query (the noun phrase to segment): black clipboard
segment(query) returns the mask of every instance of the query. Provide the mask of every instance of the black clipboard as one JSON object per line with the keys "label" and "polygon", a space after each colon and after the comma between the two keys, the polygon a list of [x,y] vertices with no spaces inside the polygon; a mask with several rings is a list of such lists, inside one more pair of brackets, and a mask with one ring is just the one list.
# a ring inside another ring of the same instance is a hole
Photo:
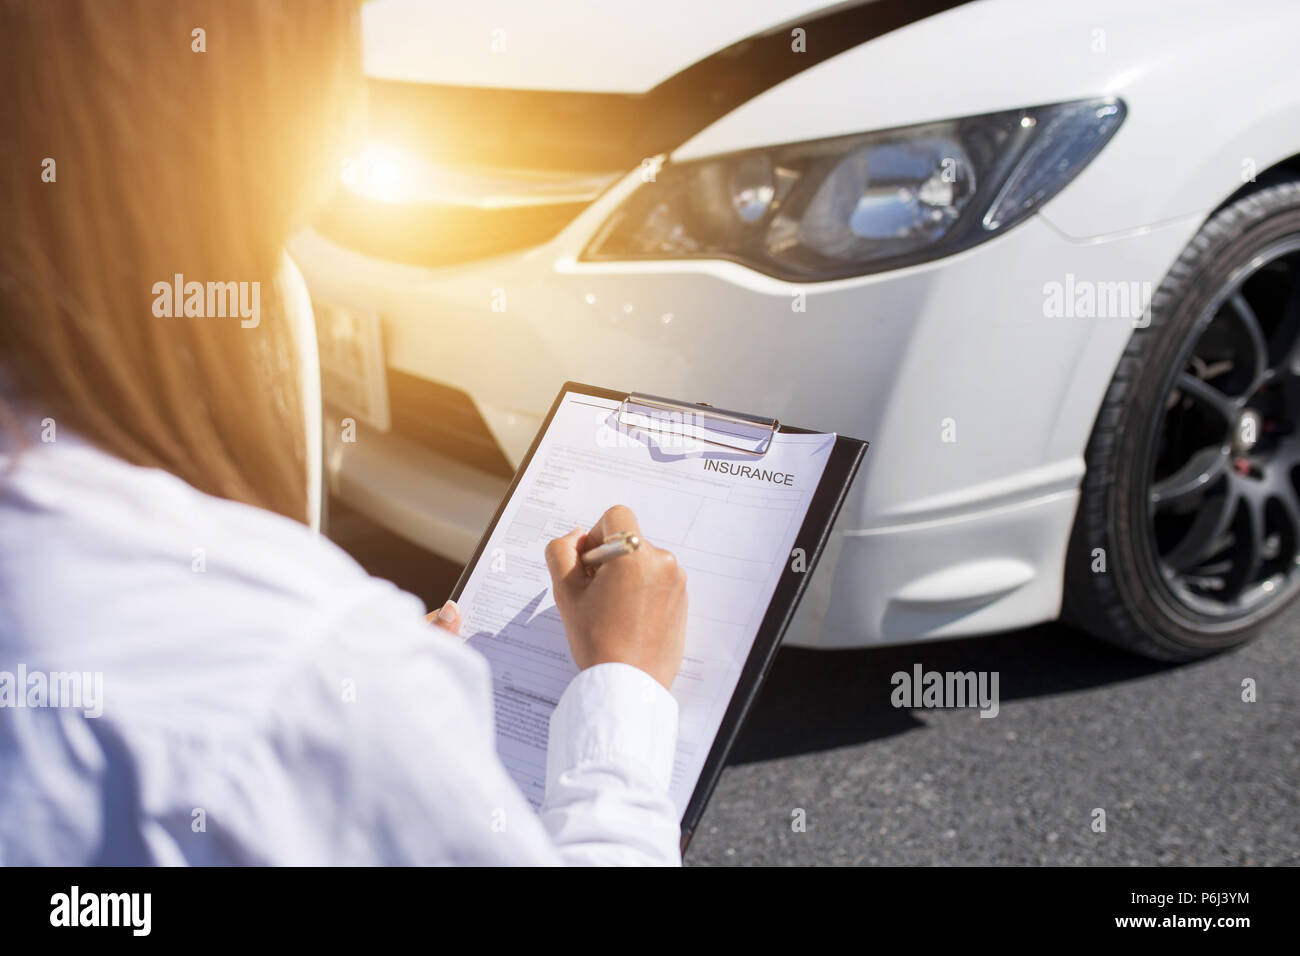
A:
{"label": "black clipboard", "polygon": [[[818,562],[869,443],[838,434],[793,546],[805,554],[805,571],[796,571],[788,561],[765,613],[734,692],[681,821],[681,849],[684,854],[719,779],[745,719],[775,659],[781,643]],[[569,381],[564,383],[554,401],[451,595],[454,600],[459,600],[469,578],[567,393],[576,393],[620,402],[620,418],[629,404],[674,411],[689,420],[726,423],[748,439],[765,429],[788,433],[815,433],[814,429],[790,426],[760,416],[716,408],[709,405],[631,393]],[[747,452],[760,459],[767,448]]]}

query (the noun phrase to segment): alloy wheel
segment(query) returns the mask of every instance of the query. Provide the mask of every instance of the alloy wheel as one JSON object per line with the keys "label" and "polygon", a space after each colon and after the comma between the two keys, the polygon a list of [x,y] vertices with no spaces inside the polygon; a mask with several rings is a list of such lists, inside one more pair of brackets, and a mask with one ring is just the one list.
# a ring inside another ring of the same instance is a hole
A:
{"label": "alloy wheel", "polygon": [[1145,521],[1157,579],[1176,604],[1196,616],[1228,623],[1288,598],[1300,584],[1300,363],[1300,236],[1291,236],[1268,247],[1231,275],[1200,316],[1178,369],[1166,391],[1161,420],[1149,443]]}

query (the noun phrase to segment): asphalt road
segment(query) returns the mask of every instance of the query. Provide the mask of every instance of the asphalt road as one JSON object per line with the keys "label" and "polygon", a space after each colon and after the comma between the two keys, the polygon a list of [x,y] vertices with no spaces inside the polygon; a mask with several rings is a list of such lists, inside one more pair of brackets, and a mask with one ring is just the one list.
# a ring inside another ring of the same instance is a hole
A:
{"label": "asphalt road", "polygon": [[[687,853],[687,864],[1054,865],[1300,865],[1300,611],[1297,607],[1244,649],[1190,665],[1162,665],[1136,658],[1057,625],[967,640],[858,651],[782,650]],[[358,516],[335,509],[330,534],[371,570],[438,606],[461,570],[389,535]],[[996,718],[981,718],[973,711],[894,708],[890,675],[919,663],[928,671],[998,671],[1001,705]],[[1241,701],[1244,678],[1256,680],[1257,702]],[[1095,809],[1105,810],[1105,832],[1094,832]]]}

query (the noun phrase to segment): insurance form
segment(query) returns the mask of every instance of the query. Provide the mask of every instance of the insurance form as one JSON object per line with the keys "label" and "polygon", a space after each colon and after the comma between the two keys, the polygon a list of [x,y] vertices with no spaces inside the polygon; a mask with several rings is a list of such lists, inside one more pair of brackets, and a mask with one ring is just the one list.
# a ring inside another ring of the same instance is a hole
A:
{"label": "insurance form", "polygon": [[779,580],[792,556],[792,550],[835,441],[834,434],[769,433],[761,457],[699,441],[702,432],[670,436],[620,423],[618,401],[569,390],[563,396],[551,422],[468,577],[459,601],[464,616],[461,634],[488,658],[492,670],[498,751],[508,771],[534,807],[540,805],[544,792],[549,718],[576,671],[552,593],[543,551],[547,543],[579,526],[590,528],[607,508],[620,503],[635,512],[644,539],[673,552],[687,575],[688,615],[683,665],[670,691],[679,703],[679,735],[670,792],[680,817],[685,812]]}

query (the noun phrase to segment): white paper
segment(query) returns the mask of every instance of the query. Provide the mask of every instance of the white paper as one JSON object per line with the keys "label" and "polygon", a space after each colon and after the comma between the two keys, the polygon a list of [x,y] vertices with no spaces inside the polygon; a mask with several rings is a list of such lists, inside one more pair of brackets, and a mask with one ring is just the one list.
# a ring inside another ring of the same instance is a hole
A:
{"label": "white paper", "polygon": [[662,435],[617,424],[618,401],[568,392],[470,575],[460,600],[464,617],[462,632],[489,660],[493,676],[498,751],[507,769],[535,807],[544,795],[547,736],[550,715],[577,670],[553,599],[543,551],[548,541],[581,526],[590,528],[607,508],[619,503],[633,509],[646,541],[672,551],[687,574],[688,613],[685,659],[671,690],[680,705],[679,737],[670,794],[681,816],[685,811],[782,572],[791,560],[795,540],[834,443],[834,434],[777,434],[761,459],[679,435]]}

